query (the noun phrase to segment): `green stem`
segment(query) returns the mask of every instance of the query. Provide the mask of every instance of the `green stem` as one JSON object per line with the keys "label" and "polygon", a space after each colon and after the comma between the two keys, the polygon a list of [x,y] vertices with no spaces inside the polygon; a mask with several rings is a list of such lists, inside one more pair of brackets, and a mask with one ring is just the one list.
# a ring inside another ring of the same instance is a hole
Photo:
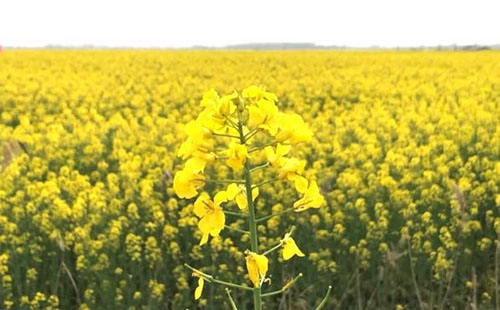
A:
{"label": "green stem", "polygon": [[270,249],[261,254],[266,256],[270,253],[278,249],[283,245],[284,241],[287,237],[291,237],[295,229],[295,226],[292,226],[290,232],[285,234],[285,238],[281,240],[280,241],[279,243],[274,246]]}
{"label": "green stem", "polygon": [[275,295],[280,294],[285,292],[299,280],[303,275],[304,274],[300,273],[299,274],[283,287],[282,289],[275,291],[267,293],[265,293],[260,296],[265,297],[266,297]]}
{"label": "green stem", "polygon": [[227,288],[225,288],[226,293],[229,299],[232,310],[238,310],[236,305],[230,293],[230,290]]}
{"label": "green stem", "polygon": [[256,166],[250,169],[250,172],[252,172],[256,171],[260,169],[262,169],[268,166],[269,166],[269,162],[266,162],[266,163]]}
{"label": "green stem", "polygon": [[263,185],[271,183],[279,180],[279,178],[276,178],[274,179],[263,181],[254,185],[253,184],[253,188],[259,187]]}
{"label": "green stem", "polygon": [[258,133],[259,129],[260,128],[256,128],[254,129],[245,135],[245,142],[247,142]]}
{"label": "green stem", "polygon": [[268,215],[257,219],[256,222],[258,223],[269,219],[276,216],[280,216],[281,215],[289,212],[294,210],[294,208],[292,207],[278,212],[273,214]]}
{"label": "green stem", "polygon": [[332,287],[333,286],[329,286],[327,292],[325,296],[321,302],[315,309],[315,310],[319,310],[323,309],[324,305],[325,306],[330,294]]}
{"label": "green stem", "polygon": [[[247,195],[248,209],[249,227],[251,243],[251,251],[258,254],[258,244],[257,225],[255,213],[255,207],[253,203],[252,190],[252,185],[249,159],[247,157],[245,164],[244,170],[246,191]],[[262,304],[261,291],[260,287],[258,287],[253,289],[254,305],[254,310],[262,310]],[[245,145],[245,137],[243,131],[243,125],[241,119],[241,113],[239,110],[238,115],[239,120],[238,125],[240,137],[240,143]]]}
{"label": "green stem", "polygon": [[280,241],[280,242],[268,250],[263,253],[264,254],[261,254],[266,256],[274,251],[278,249],[283,245],[283,241]]}
{"label": "green stem", "polygon": [[226,117],[226,121],[230,122],[229,123],[234,129],[239,130],[239,125],[235,123],[235,122],[228,117],[226,115],[225,119]]}
{"label": "green stem", "polygon": [[244,230],[243,230],[229,226],[230,225],[224,225],[224,227],[230,230],[231,230],[245,234],[249,234],[251,232]]}
{"label": "green stem", "polygon": [[245,290],[249,290],[253,291],[254,289],[250,287],[241,285],[216,279],[212,276],[208,274],[204,273],[197,269],[187,264],[184,264],[184,266],[201,276],[207,281],[226,286],[240,289]]}
{"label": "green stem", "polygon": [[243,217],[247,217],[249,215],[244,213],[235,212],[224,210],[223,212],[228,215]]}
{"label": "green stem", "polygon": [[213,133],[214,136],[228,137],[232,138],[239,139],[239,136],[228,134],[217,133]]}
{"label": "green stem", "polygon": [[278,143],[279,142],[275,141],[273,142],[272,142],[265,144],[264,145],[255,147],[248,150],[248,153],[250,153],[263,149],[268,146],[272,146]]}

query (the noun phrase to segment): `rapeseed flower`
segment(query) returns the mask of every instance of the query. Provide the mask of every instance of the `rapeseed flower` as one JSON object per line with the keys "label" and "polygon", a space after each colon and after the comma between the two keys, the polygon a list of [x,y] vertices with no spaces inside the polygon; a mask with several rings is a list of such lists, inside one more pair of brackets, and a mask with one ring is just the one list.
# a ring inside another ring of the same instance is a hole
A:
{"label": "rapeseed flower", "polygon": [[246,250],[246,264],[249,278],[255,287],[260,287],[265,279],[266,274],[268,270],[268,260],[266,256],[257,254],[253,252]]}
{"label": "rapeseed flower", "polygon": [[202,238],[200,242],[200,246],[204,244],[208,241],[209,234],[214,237],[219,235],[220,231],[224,228],[225,222],[225,215],[221,207],[221,203],[227,202],[227,195],[225,191],[223,191],[216,194],[212,201],[207,193],[202,193],[197,199],[194,204],[194,212],[200,219],[198,226],[202,234]]}

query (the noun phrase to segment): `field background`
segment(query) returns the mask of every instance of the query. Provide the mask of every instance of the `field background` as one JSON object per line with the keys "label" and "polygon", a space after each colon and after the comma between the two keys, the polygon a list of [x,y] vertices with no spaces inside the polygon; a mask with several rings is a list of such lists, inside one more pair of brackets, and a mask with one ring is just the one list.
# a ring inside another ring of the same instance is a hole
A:
{"label": "field background", "polygon": [[[307,178],[318,180],[328,205],[311,213],[288,214],[259,227],[261,248],[265,249],[279,241],[280,235],[292,225],[298,226],[294,237],[307,257],[282,264],[277,254],[270,259],[271,289],[279,289],[290,277],[301,271],[305,275],[286,297],[266,298],[265,309],[308,310],[323,297],[327,285],[334,285],[328,309],[500,309],[499,282],[500,246],[500,52],[358,52],[302,51],[298,52],[150,51],[74,51],[4,50],[0,55],[0,263],[0,309],[229,309],[222,287],[207,284],[201,302],[195,302],[192,294],[197,281],[182,264],[186,262],[228,281],[248,284],[243,253],[249,241],[237,233],[226,230],[208,246],[200,247],[196,220],[189,200],[177,199],[171,188],[171,177],[183,164],[174,156],[184,138],[183,125],[198,115],[201,96],[212,87],[223,94],[257,84],[278,95],[280,110],[300,113],[315,134],[313,142],[296,149],[296,155],[307,159]],[[257,203],[258,214],[266,215],[291,205],[297,198],[290,186],[280,183],[263,187]],[[242,310],[249,309],[249,293],[232,292]],[[210,173],[225,177],[231,172],[219,166]],[[236,227],[244,228],[241,223],[230,219]]]}

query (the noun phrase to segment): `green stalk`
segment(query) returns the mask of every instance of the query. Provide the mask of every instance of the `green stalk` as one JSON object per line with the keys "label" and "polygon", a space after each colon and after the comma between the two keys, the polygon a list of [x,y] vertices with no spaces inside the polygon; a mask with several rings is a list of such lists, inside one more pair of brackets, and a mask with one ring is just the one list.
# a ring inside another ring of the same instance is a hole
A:
{"label": "green stalk", "polygon": [[[249,229],[250,233],[251,245],[251,251],[258,254],[258,244],[257,225],[255,213],[255,208],[253,203],[251,174],[250,169],[251,169],[250,164],[247,157],[244,168],[245,183],[248,206]],[[260,287],[256,287],[253,291],[254,303],[254,310],[262,310],[262,304],[261,291]],[[241,119],[241,112],[238,112],[238,116],[239,120],[238,125],[240,137],[240,142],[243,146],[245,143],[245,136],[243,132],[243,125]]]}

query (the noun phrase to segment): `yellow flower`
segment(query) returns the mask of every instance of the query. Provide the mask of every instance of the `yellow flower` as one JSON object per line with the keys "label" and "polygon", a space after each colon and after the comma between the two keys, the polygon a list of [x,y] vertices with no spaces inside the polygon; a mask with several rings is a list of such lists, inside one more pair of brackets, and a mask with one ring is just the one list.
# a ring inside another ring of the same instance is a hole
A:
{"label": "yellow flower", "polygon": [[304,122],[301,116],[296,114],[289,114],[281,113],[279,119],[279,123],[280,131],[275,137],[278,142],[283,143],[292,144],[296,144],[302,142],[306,142],[311,140],[313,135],[312,131],[309,128]]}
{"label": "yellow flower", "polygon": [[227,95],[220,98],[215,90],[212,89],[204,95],[200,105],[206,108],[199,114],[198,120],[203,123],[204,126],[217,133],[223,133],[228,129],[227,124],[227,119],[236,111],[236,107],[232,100],[238,97],[236,92],[230,95]]}
{"label": "yellow flower", "polygon": [[193,170],[188,167],[176,173],[174,178],[173,185],[174,190],[177,195],[181,198],[191,198],[197,195],[197,190],[201,188],[205,185],[205,179],[204,175],[197,173],[193,172]]}
{"label": "yellow flower", "polygon": [[184,159],[192,157],[189,161],[191,161],[190,166],[195,167],[195,172],[203,171],[207,162],[213,162],[215,159],[215,154],[213,151],[213,143],[211,131],[203,126],[199,121],[191,121],[185,126],[185,131],[188,135],[187,141],[183,142],[176,156],[182,157]]}
{"label": "yellow flower", "polygon": [[[238,185],[234,183],[233,183],[228,186],[228,187],[226,191],[228,200],[236,200],[237,205],[241,209],[246,209],[248,205],[247,194],[246,189],[244,185]],[[256,187],[252,189],[252,200],[254,201],[257,197],[259,195],[259,191],[257,187]]]}
{"label": "yellow flower", "polygon": [[247,250],[246,263],[247,268],[249,277],[255,287],[260,287],[261,283],[265,278],[268,268],[268,260],[266,256],[255,253]]}
{"label": "yellow flower", "polygon": [[294,255],[301,257],[305,256],[303,252],[299,249],[294,240],[289,234],[286,234],[283,240],[282,239],[283,245],[283,260],[287,260],[291,259]]}
{"label": "yellow flower", "polygon": [[281,166],[280,176],[294,182],[296,190],[301,193],[303,193],[307,190],[308,182],[301,174],[303,173],[306,164],[306,160],[300,160],[296,158],[283,158],[282,167]]}
{"label": "yellow flower", "polygon": [[241,170],[243,167],[247,157],[247,147],[244,145],[238,143],[234,143],[234,142],[229,145],[228,154],[227,164],[231,167],[236,170]]}
{"label": "yellow flower", "polygon": [[265,99],[269,101],[274,102],[278,101],[278,100],[277,96],[273,93],[264,91],[263,89],[257,86],[253,85],[245,89],[243,89],[242,94],[243,98],[251,98],[259,100],[261,99]]}
{"label": "yellow flower", "polygon": [[310,208],[318,208],[322,206],[325,202],[324,198],[319,191],[316,181],[311,181],[306,193],[301,199],[295,202],[293,206],[295,212],[299,212],[304,211]]}
{"label": "yellow flower", "polygon": [[290,145],[277,144],[275,152],[271,146],[266,147],[264,150],[268,161],[272,166],[279,167],[283,166],[286,160],[286,159],[282,157],[287,154],[291,149]]}
{"label": "yellow flower", "polygon": [[208,194],[202,193],[194,203],[194,212],[200,219],[198,226],[203,235],[199,245],[205,244],[208,240],[209,235],[212,235],[214,237],[219,235],[220,231],[224,228],[225,220],[225,215],[220,205],[222,203],[227,201],[227,195],[225,191],[222,191],[216,194],[213,201],[210,198]]}
{"label": "yellow flower", "polygon": [[194,278],[195,277],[198,277],[198,286],[196,287],[194,295],[196,301],[197,300],[201,297],[201,296],[204,286],[204,278],[200,275],[197,273],[193,273]]}
{"label": "yellow flower", "polygon": [[248,107],[249,115],[249,126],[261,128],[267,130],[270,134],[274,136],[277,132],[279,127],[278,110],[274,102],[262,99],[257,102],[257,105],[252,105]]}

